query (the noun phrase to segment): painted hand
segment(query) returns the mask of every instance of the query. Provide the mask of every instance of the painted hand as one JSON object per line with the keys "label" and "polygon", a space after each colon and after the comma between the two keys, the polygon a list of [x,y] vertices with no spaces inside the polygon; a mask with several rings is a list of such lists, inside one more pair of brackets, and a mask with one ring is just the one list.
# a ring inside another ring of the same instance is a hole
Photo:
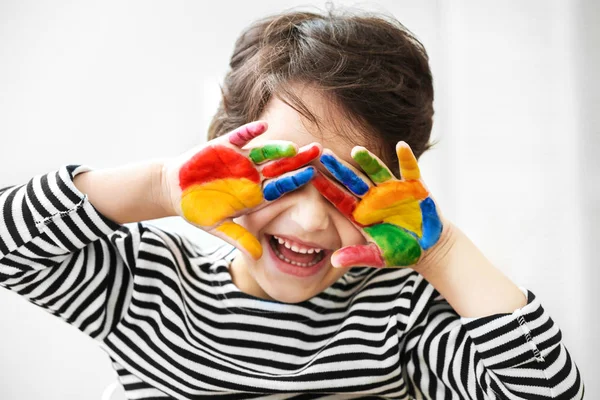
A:
{"label": "painted hand", "polygon": [[316,143],[306,146],[299,150],[295,143],[284,141],[272,141],[252,149],[242,149],[246,144],[267,130],[267,122],[257,121],[243,126],[198,148],[192,150],[165,165],[164,173],[168,196],[176,212],[190,223],[230,243],[256,260],[262,256],[262,247],[257,239],[241,225],[233,222],[233,218],[254,211],[309,182],[314,177],[316,170],[311,166],[301,168],[321,155],[321,146]]}
{"label": "painted hand", "polygon": [[333,267],[369,266],[374,267],[405,267],[417,264],[424,252],[434,246],[441,236],[442,224],[434,202],[422,181],[417,161],[408,145],[404,142],[399,142],[396,147],[402,180],[396,179],[382,161],[363,147],[358,146],[353,148],[351,155],[369,178],[338,158],[330,150],[324,150],[320,160],[325,167],[346,189],[344,189],[319,172],[312,182],[322,195],[326,198],[354,223],[362,232],[369,244],[349,246],[338,250],[330,257]]}

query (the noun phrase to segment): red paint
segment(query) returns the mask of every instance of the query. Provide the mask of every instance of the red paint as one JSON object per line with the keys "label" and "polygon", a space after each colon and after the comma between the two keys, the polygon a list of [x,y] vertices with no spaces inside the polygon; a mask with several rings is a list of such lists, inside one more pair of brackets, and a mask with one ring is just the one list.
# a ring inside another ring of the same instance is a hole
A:
{"label": "red paint", "polygon": [[221,145],[216,145],[207,147],[198,152],[187,162],[182,166],[179,172],[180,187],[183,190],[194,184],[201,184],[218,179],[233,178],[246,178],[256,183],[260,182],[260,177],[258,171],[250,160],[234,150]]}
{"label": "red paint", "polygon": [[228,138],[230,143],[236,146],[241,147],[256,137],[265,132],[267,128],[267,124],[262,121],[255,121],[237,128],[228,134]]}
{"label": "red paint", "polygon": [[355,222],[352,214],[358,203],[356,198],[337,186],[321,173],[317,172],[311,183],[315,188],[339,210],[343,214]]}
{"label": "red paint", "polygon": [[337,267],[366,266],[380,268],[385,266],[385,262],[378,246],[373,243],[366,245],[354,245],[345,247],[335,252],[332,257],[332,265]]}
{"label": "red paint", "polygon": [[268,164],[262,170],[263,177],[270,178],[279,176],[287,172],[293,171],[315,159],[319,156],[320,150],[318,146],[312,146],[309,148],[302,151],[295,156],[281,159]]}

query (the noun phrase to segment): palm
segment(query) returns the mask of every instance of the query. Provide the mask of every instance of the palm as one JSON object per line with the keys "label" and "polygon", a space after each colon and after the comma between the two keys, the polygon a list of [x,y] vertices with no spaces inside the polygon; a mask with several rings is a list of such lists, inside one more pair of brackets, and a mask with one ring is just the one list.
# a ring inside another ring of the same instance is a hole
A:
{"label": "palm", "polygon": [[242,226],[233,222],[233,218],[256,209],[307,183],[314,176],[314,168],[306,165],[320,154],[320,146],[306,146],[298,152],[297,146],[290,142],[269,143],[247,150],[242,149],[246,144],[256,137],[265,132],[267,127],[265,123],[255,122],[243,126],[198,148],[189,151],[168,164],[166,174],[166,184],[174,209],[189,222],[227,241],[256,259],[260,258],[262,251],[261,242]]}
{"label": "palm", "polygon": [[321,175],[313,184],[335,205],[360,228],[370,244],[345,247],[335,252],[332,258],[333,265],[346,267],[360,265],[366,265],[376,267],[402,267],[416,264],[425,250],[431,248],[439,239],[442,227],[434,202],[420,178],[420,172],[415,158],[407,144],[401,143],[397,148],[402,180],[396,180],[380,160],[365,149],[358,147],[353,152],[353,157],[369,177],[373,184],[356,172],[344,165],[337,158],[324,154],[322,161],[326,167],[354,196],[340,188]]}

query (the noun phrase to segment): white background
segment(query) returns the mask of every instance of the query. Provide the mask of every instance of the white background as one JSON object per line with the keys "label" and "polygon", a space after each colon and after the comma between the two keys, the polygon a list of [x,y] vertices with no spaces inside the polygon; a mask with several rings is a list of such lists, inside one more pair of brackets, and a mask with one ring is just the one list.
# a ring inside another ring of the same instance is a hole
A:
{"label": "white background", "polygon": [[[594,0],[584,1],[390,1],[371,2],[335,2],[393,14],[420,38],[429,51],[436,89],[434,136],[441,143],[420,159],[424,176],[446,215],[465,231],[492,261],[518,284],[533,290],[562,329],[564,341],[581,370],[589,398],[600,397],[598,357],[598,313],[600,193],[600,117],[600,87],[597,73],[600,69],[600,6]],[[83,163],[99,168],[151,158],[173,156],[204,140],[206,128],[219,99],[219,82],[224,75],[235,39],[245,25],[265,15],[308,3],[324,8],[324,2],[268,1],[143,1],[117,2],[1,0],[0,5],[0,186],[25,182],[31,176],[53,170],[65,163]],[[108,358],[87,336],[4,289],[0,289],[0,399],[99,399],[105,387],[115,380]],[[200,235],[175,220],[161,223]]]}

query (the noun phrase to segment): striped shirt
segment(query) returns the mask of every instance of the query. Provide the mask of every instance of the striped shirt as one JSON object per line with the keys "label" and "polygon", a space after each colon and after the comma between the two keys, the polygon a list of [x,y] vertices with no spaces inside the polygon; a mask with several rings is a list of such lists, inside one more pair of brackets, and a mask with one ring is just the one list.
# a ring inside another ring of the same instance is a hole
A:
{"label": "striped shirt", "polygon": [[52,173],[33,178],[25,185],[0,189],[0,285],[15,292],[94,338],[109,356],[129,399],[195,399],[206,398],[325,399],[362,398],[425,399],[582,399],[584,388],[579,372],[561,341],[561,332],[532,292],[522,288],[528,304],[511,314],[500,314],[479,318],[461,318],[446,301],[422,276],[410,269],[353,268],[322,293],[301,303],[289,304],[256,298],[244,293],[233,284],[228,268],[237,251],[228,245],[209,252],[184,237],[144,223],[119,225],[102,216],[73,184],[72,177],[89,169],[79,166],[66,166]]}

